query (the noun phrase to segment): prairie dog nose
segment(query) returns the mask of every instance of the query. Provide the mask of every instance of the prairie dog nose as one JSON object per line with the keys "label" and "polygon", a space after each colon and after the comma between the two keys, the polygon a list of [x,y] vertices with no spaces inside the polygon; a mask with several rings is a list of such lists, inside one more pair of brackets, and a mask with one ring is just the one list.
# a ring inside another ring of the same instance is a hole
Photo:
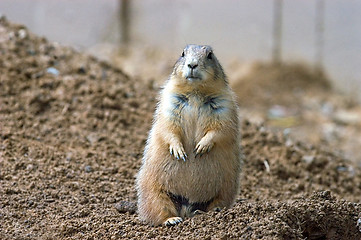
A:
{"label": "prairie dog nose", "polygon": [[194,69],[199,65],[195,63],[191,63],[187,65],[189,66],[188,67],[191,69]]}

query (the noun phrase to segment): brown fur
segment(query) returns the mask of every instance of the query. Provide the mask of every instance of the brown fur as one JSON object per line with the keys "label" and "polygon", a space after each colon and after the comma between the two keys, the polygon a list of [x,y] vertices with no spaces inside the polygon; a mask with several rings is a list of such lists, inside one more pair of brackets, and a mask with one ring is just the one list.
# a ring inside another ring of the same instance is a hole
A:
{"label": "brown fur", "polygon": [[[204,46],[188,45],[185,50],[185,55],[178,60],[171,75],[162,92],[144,153],[143,163],[137,178],[138,204],[139,215],[141,219],[153,225],[165,224],[170,225],[176,224],[182,220],[180,217],[193,216],[197,211],[191,206],[199,206],[195,203],[207,203],[206,211],[218,208],[228,208],[233,204],[239,190],[239,176],[241,167],[237,105],[222,69],[217,60],[213,55],[209,58],[210,47]],[[170,193],[188,202],[182,205],[181,209],[176,208],[174,200],[170,199]],[[193,72],[186,67],[189,62],[199,64]],[[202,76],[195,80],[187,77],[192,76]]]}

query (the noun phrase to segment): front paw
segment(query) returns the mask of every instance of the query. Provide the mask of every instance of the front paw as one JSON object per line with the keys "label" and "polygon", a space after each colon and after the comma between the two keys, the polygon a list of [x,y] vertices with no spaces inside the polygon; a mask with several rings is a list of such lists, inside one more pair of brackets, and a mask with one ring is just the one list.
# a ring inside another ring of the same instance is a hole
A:
{"label": "front paw", "polygon": [[178,144],[179,145],[170,145],[169,148],[170,154],[174,156],[177,160],[182,159],[184,161],[186,161],[187,158],[187,154],[186,154],[184,149],[182,145]]}
{"label": "front paw", "polygon": [[194,148],[195,157],[199,156],[197,155],[201,156],[206,153],[207,153],[211,150],[214,145],[214,143],[209,141],[206,140],[208,139],[201,139],[201,140],[197,145],[195,149]]}
{"label": "front paw", "polygon": [[172,226],[176,225],[184,220],[180,217],[171,217],[167,219],[163,224],[166,226]]}

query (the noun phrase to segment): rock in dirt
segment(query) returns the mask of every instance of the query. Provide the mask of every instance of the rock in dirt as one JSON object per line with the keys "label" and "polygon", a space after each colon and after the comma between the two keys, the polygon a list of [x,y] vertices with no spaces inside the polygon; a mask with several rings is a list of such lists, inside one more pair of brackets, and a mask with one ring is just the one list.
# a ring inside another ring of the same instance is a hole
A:
{"label": "rock in dirt", "polygon": [[135,202],[123,201],[117,202],[114,206],[119,213],[124,213],[129,212],[130,214],[134,214],[136,212],[137,208],[137,206]]}

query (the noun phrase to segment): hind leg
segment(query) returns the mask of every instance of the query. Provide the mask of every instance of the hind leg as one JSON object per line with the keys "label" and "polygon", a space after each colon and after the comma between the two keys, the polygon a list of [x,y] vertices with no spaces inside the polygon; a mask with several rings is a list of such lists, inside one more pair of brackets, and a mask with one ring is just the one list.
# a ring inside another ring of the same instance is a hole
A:
{"label": "hind leg", "polygon": [[221,209],[226,208],[228,208],[232,206],[238,194],[238,185],[230,189],[223,188],[219,193],[209,205],[207,208],[207,211],[221,211]]}
{"label": "hind leg", "polygon": [[207,207],[207,211],[219,211],[224,208],[228,208],[232,206],[239,192],[239,182],[238,178],[230,178],[228,182],[223,186],[219,193]]}
{"label": "hind leg", "polygon": [[138,181],[138,210],[140,218],[145,221],[153,225],[158,225],[163,224],[168,226],[171,225],[175,225],[179,223],[183,220],[179,215],[173,203],[165,191],[158,184],[147,181],[145,177],[145,181]]}

